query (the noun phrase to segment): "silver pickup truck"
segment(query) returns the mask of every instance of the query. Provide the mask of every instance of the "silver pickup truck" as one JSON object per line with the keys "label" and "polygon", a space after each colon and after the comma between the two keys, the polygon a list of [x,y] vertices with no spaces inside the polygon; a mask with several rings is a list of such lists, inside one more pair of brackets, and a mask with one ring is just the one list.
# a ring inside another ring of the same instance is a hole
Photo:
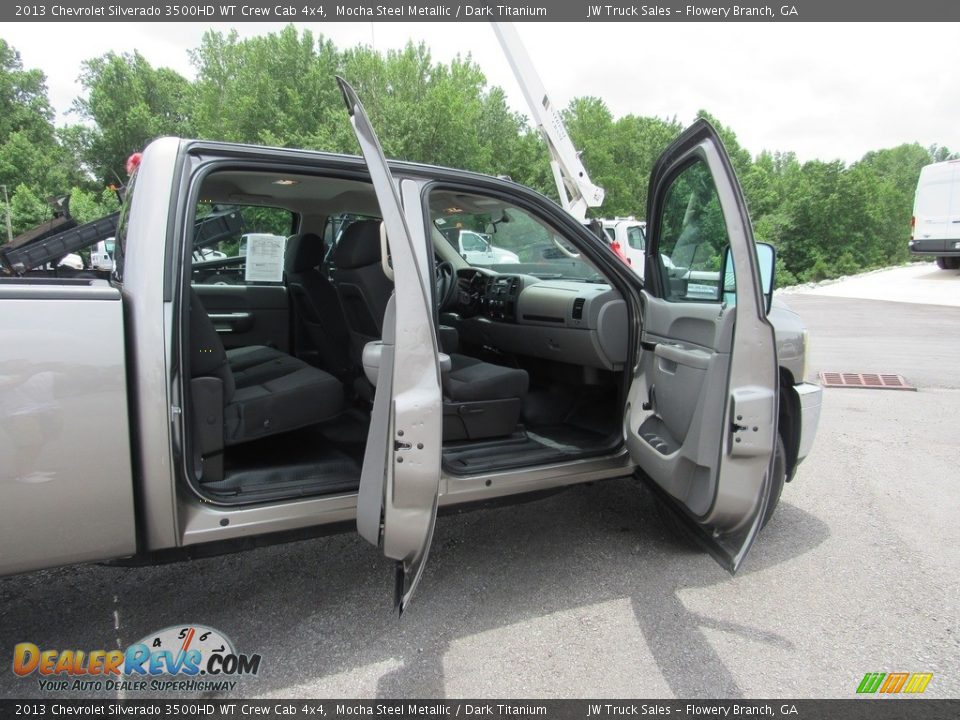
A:
{"label": "silver pickup truck", "polygon": [[[396,600],[403,611],[426,562],[438,510],[636,474],[727,569],[735,572],[810,447],[819,421],[820,388],[803,382],[805,332],[797,316],[772,302],[773,248],[755,244],[742,194],[721,143],[710,125],[700,120],[667,149],[651,173],[645,281],[554,202],[514,182],[458,170],[386,161],[357,96],[340,82],[363,157],[167,138],[149,144],[128,187],[116,232],[112,279],[0,278],[0,573],[13,573],[78,562],[189,556],[351,527],[396,562]],[[448,239],[452,227],[488,234],[512,253],[505,263],[472,267]],[[198,219],[214,212],[235,219],[232,252],[196,254]]]}

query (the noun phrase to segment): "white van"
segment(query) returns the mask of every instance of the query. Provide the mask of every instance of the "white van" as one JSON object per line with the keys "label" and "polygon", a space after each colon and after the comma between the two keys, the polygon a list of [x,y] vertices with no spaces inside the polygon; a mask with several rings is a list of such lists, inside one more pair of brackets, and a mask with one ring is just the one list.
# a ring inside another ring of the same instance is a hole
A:
{"label": "white van", "polygon": [[928,165],[922,168],[918,183],[912,220],[909,247],[911,254],[925,256],[934,256],[940,269],[960,269],[960,159]]}

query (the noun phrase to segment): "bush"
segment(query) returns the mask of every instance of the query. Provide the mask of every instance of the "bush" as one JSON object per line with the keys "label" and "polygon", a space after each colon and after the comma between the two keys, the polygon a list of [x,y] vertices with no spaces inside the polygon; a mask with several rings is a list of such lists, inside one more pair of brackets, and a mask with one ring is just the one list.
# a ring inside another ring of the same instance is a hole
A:
{"label": "bush", "polygon": [[775,287],[786,287],[798,284],[799,281],[796,275],[787,268],[782,258],[778,257],[776,261],[775,274]]}

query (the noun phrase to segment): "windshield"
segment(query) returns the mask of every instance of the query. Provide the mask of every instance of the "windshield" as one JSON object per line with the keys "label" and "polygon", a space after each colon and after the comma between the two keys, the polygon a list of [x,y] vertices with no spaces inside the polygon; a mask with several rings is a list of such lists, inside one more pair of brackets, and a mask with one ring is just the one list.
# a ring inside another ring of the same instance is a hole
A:
{"label": "windshield", "polygon": [[450,191],[436,191],[431,194],[430,202],[432,222],[441,237],[472,266],[488,268],[501,273],[523,273],[546,279],[550,278],[574,280],[586,282],[605,282],[604,278],[588,260],[565,238],[541,220],[522,209],[494,198]]}

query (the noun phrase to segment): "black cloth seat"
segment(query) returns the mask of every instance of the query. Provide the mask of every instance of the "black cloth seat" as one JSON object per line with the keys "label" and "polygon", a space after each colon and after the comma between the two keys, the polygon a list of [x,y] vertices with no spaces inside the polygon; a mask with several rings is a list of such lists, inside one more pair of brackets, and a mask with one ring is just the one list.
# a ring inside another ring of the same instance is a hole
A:
{"label": "black cloth seat", "polygon": [[[444,412],[444,439],[479,439],[510,434],[515,430],[529,383],[527,371],[492,364],[460,354],[451,354],[451,369],[442,376],[445,405]],[[385,320],[395,284],[384,274],[379,220],[356,221],[347,227],[333,252],[334,275],[333,279],[350,333],[353,356],[362,363],[363,348],[368,344],[382,338]]]}
{"label": "black cloth seat", "polygon": [[523,399],[527,393],[529,385],[528,373],[524,370],[506,367],[485,362],[471,357],[458,354],[450,354],[451,370],[442,376],[444,394],[451,400],[459,402],[493,400],[513,398]]}
{"label": "black cloth seat", "polygon": [[451,368],[441,375],[444,398],[443,421],[443,441],[478,440],[510,435],[517,429],[524,399],[528,391],[529,377],[525,370],[501,366],[459,354],[450,354]]}
{"label": "black cloth seat", "polygon": [[355,363],[360,364],[364,347],[368,342],[381,339],[384,314],[393,290],[393,283],[384,273],[381,259],[380,220],[361,220],[348,225],[333,252],[333,280],[350,336],[352,357]]}
{"label": "black cloth seat", "polygon": [[293,305],[295,320],[295,336],[298,340],[305,338],[317,353],[322,368],[339,377],[354,375],[355,367],[350,358],[350,335],[336,289],[323,272],[319,269],[324,257],[324,243],[321,237],[312,233],[292,235],[288,240],[285,255],[285,272],[288,291]]}
{"label": "black cloth seat", "polygon": [[215,378],[221,382],[223,403],[222,412],[223,438],[226,445],[234,445],[318,423],[338,415],[343,407],[343,388],[341,383],[331,375],[277,350],[261,346],[243,347],[226,351],[198,296],[191,289],[190,328],[190,374],[192,379]]}
{"label": "black cloth seat", "polygon": [[305,363],[281,351],[265,346],[246,346],[242,347],[226,350],[226,358],[234,377],[235,387],[241,388],[278,378],[298,369]]}

